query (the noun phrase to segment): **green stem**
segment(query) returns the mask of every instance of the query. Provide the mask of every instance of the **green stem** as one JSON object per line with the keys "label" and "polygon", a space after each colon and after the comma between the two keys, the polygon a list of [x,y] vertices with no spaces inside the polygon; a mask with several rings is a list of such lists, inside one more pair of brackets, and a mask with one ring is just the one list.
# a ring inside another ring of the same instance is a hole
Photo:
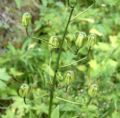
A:
{"label": "green stem", "polygon": [[50,43],[46,40],[41,39],[36,37],[31,37],[34,39],[40,40],[45,43],[45,44],[50,45],[56,48],[56,46]]}
{"label": "green stem", "polygon": [[88,7],[88,8],[83,11],[79,13],[71,19],[71,23],[73,21],[84,13],[86,12],[91,8],[93,8],[91,7],[95,4],[93,2],[93,4]]}
{"label": "green stem", "polygon": [[83,61],[84,60],[88,58],[86,57],[83,58],[78,60],[66,65],[61,66],[60,68],[64,68],[78,63],[79,62]]}
{"label": "green stem", "polygon": [[39,3],[42,4],[42,0],[39,0]]}
{"label": "green stem", "polygon": [[71,18],[75,7],[74,5],[72,8],[71,6],[71,10],[67,24],[63,35],[62,41],[61,41],[58,55],[55,68],[55,73],[53,78],[52,85],[50,89],[50,95],[49,108],[48,118],[51,118],[52,109],[53,103],[54,94],[55,90],[56,82],[56,77],[59,66],[60,56],[61,58],[62,47],[64,42],[68,27],[70,23]]}
{"label": "green stem", "polygon": [[25,27],[27,38],[29,36],[28,29],[28,27]]}
{"label": "green stem", "polygon": [[[49,68],[51,68],[52,56],[52,50],[50,51],[49,64]],[[51,84],[52,82],[52,80],[49,74],[50,82]]]}
{"label": "green stem", "polygon": [[57,99],[62,101],[66,102],[77,105],[81,105],[81,103],[71,101],[60,97],[56,97]]}

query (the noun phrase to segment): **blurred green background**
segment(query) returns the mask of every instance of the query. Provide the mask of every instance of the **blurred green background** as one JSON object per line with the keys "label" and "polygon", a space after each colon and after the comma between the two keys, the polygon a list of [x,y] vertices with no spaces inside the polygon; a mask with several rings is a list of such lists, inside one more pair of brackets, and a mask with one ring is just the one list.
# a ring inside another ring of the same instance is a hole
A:
{"label": "blurred green background", "polygon": [[[120,4],[120,0],[95,0],[77,0],[77,2],[67,33],[63,47],[57,77],[57,87],[55,88],[54,103],[51,118],[119,118],[120,114],[120,64]],[[49,99],[50,95],[49,94],[52,83],[51,83],[55,72],[54,71],[57,55],[59,51],[59,45],[62,39],[65,28],[71,9],[67,0],[5,0],[0,2],[0,118],[48,118]],[[22,17],[25,12],[29,12],[32,16],[32,20],[30,24],[27,28],[22,25]],[[75,0],[69,0],[71,6],[74,4]]]}

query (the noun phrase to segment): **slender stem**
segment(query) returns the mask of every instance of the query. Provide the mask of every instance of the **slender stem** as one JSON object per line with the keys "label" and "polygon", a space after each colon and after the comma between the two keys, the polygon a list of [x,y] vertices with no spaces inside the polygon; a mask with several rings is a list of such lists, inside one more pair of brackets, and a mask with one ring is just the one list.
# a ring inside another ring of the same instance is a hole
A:
{"label": "slender stem", "polygon": [[3,110],[7,110],[9,108],[7,107],[1,107],[0,105],[0,109]]}
{"label": "slender stem", "polygon": [[57,72],[59,68],[59,63],[61,55],[62,49],[63,44],[64,42],[68,27],[70,23],[70,22],[74,9],[75,6],[71,7],[71,10],[67,24],[63,35],[62,41],[61,41],[58,55],[55,68],[55,73],[53,78],[52,85],[50,89],[50,95],[49,108],[48,118],[51,118],[52,109],[53,103],[54,93],[55,91],[56,79]]}
{"label": "slender stem", "polygon": [[56,48],[56,46],[50,43],[47,42],[49,41],[41,39],[36,37],[32,37],[33,39],[37,39],[42,41],[43,42],[48,45],[50,45]]}
{"label": "slender stem", "polygon": [[57,99],[62,101],[67,102],[72,104],[81,105],[81,103],[71,101],[60,97],[56,97]]}
{"label": "slender stem", "polygon": [[42,0],[39,0],[39,3],[42,4]]}
{"label": "slender stem", "polygon": [[29,37],[28,28],[29,27],[25,27],[27,37],[28,35]]}
{"label": "slender stem", "polygon": [[91,7],[95,4],[93,2],[93,4],[88,7],[88,8],[83,11],[79,13],[71,19],[71,22],[81,15],[86,12],[91,8],[93,8]]}
{"label": "slender stem", "polygon": [[92,55],[90,55],[92,51],[92,47],[90,46],[88,49],[87,56],[89,60],[91,56]]}
{"label": "slender stem", "polygon": [[[51,68],[52,56],[52,50],[50,51],[49,64],[49,70]],[[52,82],[52,80],[50,74],[49,76],[51,84]]]}
{"label": "slender stem", "polygon": [[64,68],[75,64],[84,60],[88,58],[86,57],[83,58],[78,60],[66,65],[61,66],[60,68]]}
{"label": "slender stem", "polygon": [[86,105],[88,106],[91,102],[92,101],[92,97],[90,97]]}

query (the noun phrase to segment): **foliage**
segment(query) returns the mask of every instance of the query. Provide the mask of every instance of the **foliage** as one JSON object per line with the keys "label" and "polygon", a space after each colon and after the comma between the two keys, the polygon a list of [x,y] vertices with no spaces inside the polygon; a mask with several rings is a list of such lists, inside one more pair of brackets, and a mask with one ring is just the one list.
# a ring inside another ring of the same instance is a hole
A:
{"label": "foliage", "polygon": [[[51,118],[118,118],[120,115],[120,99],[119,101],[120,93],[119,91],[120,87],[120,71],[119,73],[120,65],[119,57],[120,51],[120,44],[119,37],[120,39],[119,26],[120,28],[119,15],[120,8],[118,5],[120,0],[105,0],[97,1],[94,5],[92,0],[86,0],[83,2],[81,1],[77,3],[69,25],[63,46],[57,74],[56,79],[57,79],[55,89]],[[52,81],[55,73],[55,68],[56,64],[57,56],[60,50],[59,47],[61,43],[65,28],[70,12],[70,7],[65,0],[54,1],[56,0],[39,0],[39,2],[35,1],[39,9],[38,19],[35,20],[33,24],[32,21],[27,28],[21,25],[26,33],[26,35],[21,38],[23,44],[21,48],[17,48],[10,42],[4,52],[0,54],[0,109],[5,109],[3,113],[2,112],[0,118],[44,118],[48,118],[49,105],[50,95],[50,91],[53,85]],[[22,85],[28,85],[27,90],[24,91],[25,95],[23,96],[18,94]],[[22,9],[24,5],[24,1],[15,0],[16,4],[19,9]],[[1,103],[1,99],[13,101],[6,109],[5,105]],[[70,5],[75,3],[70,0]]]}

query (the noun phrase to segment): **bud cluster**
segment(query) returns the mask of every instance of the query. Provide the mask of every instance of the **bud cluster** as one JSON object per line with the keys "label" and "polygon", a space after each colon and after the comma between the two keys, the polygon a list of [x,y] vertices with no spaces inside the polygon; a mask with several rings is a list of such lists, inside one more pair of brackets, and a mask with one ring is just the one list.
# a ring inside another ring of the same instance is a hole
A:
{"label": "bud cluster", "polygon": [[88,35],[84,32],[79,32],[75,41],[76,46],[79,48],[80,48],[87,44],[88,48],[89,47],[95,46],[94,45],[96,42],[96,35],[94,34],[90,34],[87,36]]}

